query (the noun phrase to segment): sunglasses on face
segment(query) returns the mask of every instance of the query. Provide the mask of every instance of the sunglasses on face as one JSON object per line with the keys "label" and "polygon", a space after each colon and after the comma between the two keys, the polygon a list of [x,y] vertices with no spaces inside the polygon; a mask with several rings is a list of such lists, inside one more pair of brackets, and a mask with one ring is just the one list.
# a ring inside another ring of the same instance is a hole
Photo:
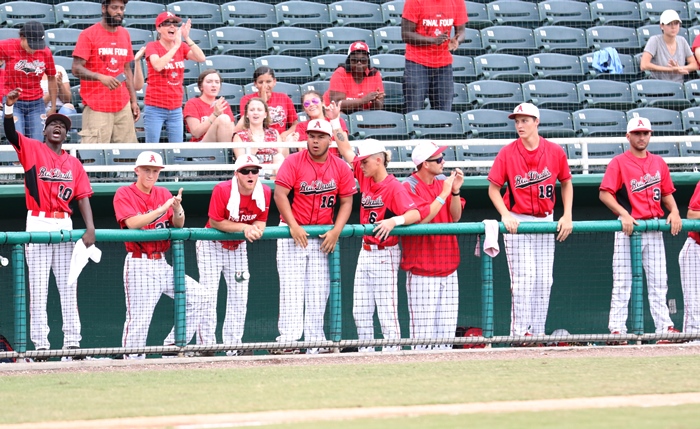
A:
{"label": "sunglasses on face", "polygon": [[369,60],[366,58],[351,58],[350,61],[351,63],[364,64],[368,64]]}
{"label": "sunglasses on face", "polygon": [[438,164],[442,163],[444,159],[444,156],[441,156],[441,157],[434,159],[427,159],[426,162],[434,162]]}
{"label": "sunglasses on face", "polygon": [[246,176],[252,173],[254,175],[260,174],[259,173],[259,169],[255,168],[251,168],[253,169],[242,169],[238,170],[238,173],[242,175]]}
{"label": "sunglasses on face", "polygon": [[179,27],[180,24],[178,22],[172,21],[164,21],[160,26],[160,27],[171,26]]}
{"label": "sunglasses on face", "polygon": [[313,104],[317,105],[322,101],[318,98],[313,98],[310,100],[304,101],[303,104],[304,107],[307,108],[313,103]]}

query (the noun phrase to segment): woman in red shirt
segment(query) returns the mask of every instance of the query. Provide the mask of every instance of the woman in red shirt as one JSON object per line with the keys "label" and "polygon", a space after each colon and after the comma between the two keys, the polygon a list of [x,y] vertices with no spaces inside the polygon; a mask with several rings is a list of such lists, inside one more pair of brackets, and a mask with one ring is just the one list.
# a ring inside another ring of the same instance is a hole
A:
{"label": "woman in red shirt", "polygon": [[346,114],[361,110],[383,110],[384,90],[382,79],[379,70],[369,67],[370,58],[368,45],[364,42],[358,41],[352,44],[348,51],[348,56],[344,64],[339,65],[331,77],[329,89],[324,96],[325,105],[329,105],[331,101],[338,103],[342,101],[342,109]]}
{"label": "woman in red shirt", "polygon": [[[183,113],[182,108],[185,59],[203,62],[205,57],[202,51],[189,37],[191,25],[190,19],[181,27],[182,19],[169,12],[162,12],[156,19],[155,23],[158,34],[158,40],[147,44],[145,56],[147,60],[148,74],[148,85],[145,96],[144,125],[147,143],[159,143],[162,128],[165,123],[169,142],[183,142]],[[182,44],[183,38],[186,43]]]}
{"label": "woman in red shirt", "polygon": [[[244,112],[246,105],[251,98],[256,97],[261,98],[268,105],[271,124],[270,127],[278,131],[283,140],[288,133],[288,130],[294,127],[298,121],[297,113],[290,97],[283,93],[273,92],[275,86],[277,82],[275,76],[274,70],[266,66],[261,66],[254,71],[253,78],[253,83],[257,90],[256,94],[249,94],[241,98],[240,105],[240,112]],[[243,119],[242,116],[236,126],[235,132],[243,130]]]}
{"label": "woman in red shirt", "polygon": [[231,142],[234,128],[234,117],[228,102],[222,97],[218,97],[221,87],[221,77],[215,69],[206,69],[200,73],[197,81],[201,96],[189,99],[185,105],[183,112],[188,131],[192,136],[191,142]]}

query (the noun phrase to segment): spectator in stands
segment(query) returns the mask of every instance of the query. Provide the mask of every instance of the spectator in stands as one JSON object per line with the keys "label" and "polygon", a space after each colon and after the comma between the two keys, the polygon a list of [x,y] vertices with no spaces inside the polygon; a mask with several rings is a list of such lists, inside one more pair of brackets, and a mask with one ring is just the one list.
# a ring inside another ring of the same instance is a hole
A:
{"label": "spectator in stands", "polygon": [[191,142],[232,142],[235,119],[228,103],[223,97],[218,97],[221,87],[221,77],[215,69],[207,69],[200,73],[197,84],[201,94],[200,96],[187,101],[183,112],[188,131],[192,136]]}
{"label": "spectator in stands", "polygon": [[[432,109],[450,111],[453,98],[453,90],[452,51],[456,50],[464,38],[464,32],[467,16],[465,2],[458,0],[440,0],[429,2],[418,0],[407,0],[403,9],[401,29],[402,38],[406,45],[406,60],[403,87],[407,112],[423,109],[426,96],[430,101]],[[453,27],[455,33],[454,37],[450,38]]]}
{"label": "spectator in stands", "polygon": [[[276,129],[284,141],[291,128],[298,122],[297,113],[290,97],[283,93],[273,92],[275,86],[277,82],[275,76],[274,70],[266,66],[261,66],[254,71],[253,78],[253,83],[257,90],[256,94],[249,94],[241,98],[240,105],[240,111],[244,113],[246,104],[250,98],[258,97],[267,103],[270,115],[271,128]],[[243,118],[241,118],[236,126],[235,132],[243,130]]]}
{"label": "spectator in stands", "polygon": [[155,21],[156,30],[158,34],[158,40],[147,44],[145,56],[148,69],[148,85],[145,97],[144,120],[146,143],[159,143],[161,132],[164,124],[166,129],[168,142],[183,142],[183,119],[182,102],[184,94],[184,77],[185,59],[202,62],[206,59],[202,51],[189,36],[192,21],[188,19],[181,27],[182,19],[170,12],[164,12],[159,14]]}
{"label": "spectator in stands", "polygon": [[[309,122],[313,120],[324,120],[331,123],[333,130],[332,142],[341,139],[348,142],[348,131],[346,123],[340,116],[340,107],[344,102],[337,103],[331,102],[327,107],[323,105],[322,98],[319,92],[313,90],[309,90],[302,95],[302,104],[305,112],[310,120],[300,122],[296,124],[292,131],[287,137],[287,142],[302,141],[307,141],[307,130]],[[330,150],[333,155],[340,156],[337,148],[331,148]],[[338,118],[338,122],[333,120]]]}
{"label": "spectator in stands", "polygon": [[338,103],[343,100],[342,109],[345,114],[360,110],[383,110],[384,94],[384,89],[380,71],[369,66],[370,58],[368,45],[362,41],[357,41],[349,47],[347,60],[337,68],[331,77],[329,90],[324,95],[324,102],[327,106],[332,101]]}
{"label": "spectator in stands", "polygon": [[664,11],[660,17],[660,26],[662,34],[653,36],[648,40],[641,58],[640,67],[641,71],[649,71],[653,79],[659,79],[683,83],[685,76],[698,69],[698,64],[695,59],[688,43],[684,37],[678,36],[681,26],[681,19],[675,10],[670,9]]}
{"label": "spectator in stands", "polygon": [[[269,109],[266,102],[259,98],[255,97],[249,99],[243,112],[242,116],[244,123],[244,129],[236,133],[232,140],[237,143],[264,143],[279,142],[280,138],[279,133],[274,129],[270,127]],[[281,164],[288,153],[288,148],[267,147],[259,148],[253,147],[249,148],[241,147],[239,148],[234,148],[234,154],[237,159],[245,154],[254,155],[259,159],[262,164]]]}
{"label": "spectator in stands", "polygon": [[[19,31],[19,38],[0,41],[0,60],[5,60],[5,74],[4,93],[6,94],[17,88],[21,89],[19,100],[15,103],[14,112],[16,129],[24,135],[35,140],[43,140],[43,132],[42,115],[47,115],[46,107],[44,102],[41,81],[43,75],[47,75],[48,98],[52,106],[56,106],[57,90],[55,65],[52,54],[45,44],[44,26],[40,23],[35,21],[27,21]],[[56,108],[52,107],[47,114],[55,114]]]}
{"label": "spectator in stands", "polygon": [[79,36],[73,55],[72,74],[81,80],[80,87],[80,94],[85,106],[83,110],[83,128],[80,133],[82,143],[137,143],[134,124],[139,118],[141,114],[133,84],[134,80],[130,64],[134,59],[130,36],[126,29],[122,28],[125,6],[128,0],[102,0],[102,20],[83,31]]}
{"label": "spectator in stands", "polygon": [[[76,114],[77,112],[73,104],[71,104],[71,93],[70,82],[64,67],[55,64],[56,72],[57,91],[56,104],[59,113],[66,115]],[[50,94],[48,88],[48,77],[45,73],[42,77],[40,84],[44,94],[43,98],[46,109],[46,114],[49,115],[53,107]]]}

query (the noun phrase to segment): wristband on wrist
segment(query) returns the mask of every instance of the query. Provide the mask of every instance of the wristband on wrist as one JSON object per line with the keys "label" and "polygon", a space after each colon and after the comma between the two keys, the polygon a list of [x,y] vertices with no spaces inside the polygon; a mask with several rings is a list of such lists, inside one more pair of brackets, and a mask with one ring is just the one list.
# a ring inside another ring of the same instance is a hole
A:
{"label": "wristband on wrist", "polygon": [[330,121],[331,127],[333,129],[342,129],[341,123],[339,118],[335,118]]}
{"label": "wristband on wrist", "polygon": [[393,217],[396,226],[400,226],[405,224],[405,218],[402,214],[401,216],[395,216]]}
{"label": "wristband on wrist", "polygon": [[454,196],[460,196],[460,193],[458,192],[454,193],[456,192],[452,192],[451,195]]}
{"label": "wristband on wrist", "polygon": [[435,200],[439,202],[442,205],[444,205],[446,201],[442,198],[440,196],[436,196]]}
{"label": "wristband on wrist", "polygon": [[5,115],[6,115],[10,116],[14,114],[13,113],[14,105],[5,105],[4,107],[4,111]]}

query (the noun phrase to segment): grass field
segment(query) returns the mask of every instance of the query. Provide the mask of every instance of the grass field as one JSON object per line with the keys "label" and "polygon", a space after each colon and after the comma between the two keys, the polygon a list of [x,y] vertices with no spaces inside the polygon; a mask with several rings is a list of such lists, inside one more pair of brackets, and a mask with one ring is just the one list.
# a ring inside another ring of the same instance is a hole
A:
{"label": "grass field", "polygon": [[[379,363],[337,363],[330,360],[317,360],[316,364],[218,367],[189,369],[81,369],[75,366],[71,371],[14,373],[1,373],[0,388],[5,423],[17,423],[155,416],[257,412],[280,410],[304,410],[324,408],[356,408],[505,401],[700,392],[700,358],[692,355],[684,356],[567,358],[563,359],[512,359]],[[683,405],[674,407],[603,409],[413,417],[333,422],[331,426],[339,428],[431,428],[468,427],[526,428],[531,427],[604,428],[619,427],[690,428],[700,426],[700,405]],[[328,421],[270,427],[307,428],[329,427]]]}

